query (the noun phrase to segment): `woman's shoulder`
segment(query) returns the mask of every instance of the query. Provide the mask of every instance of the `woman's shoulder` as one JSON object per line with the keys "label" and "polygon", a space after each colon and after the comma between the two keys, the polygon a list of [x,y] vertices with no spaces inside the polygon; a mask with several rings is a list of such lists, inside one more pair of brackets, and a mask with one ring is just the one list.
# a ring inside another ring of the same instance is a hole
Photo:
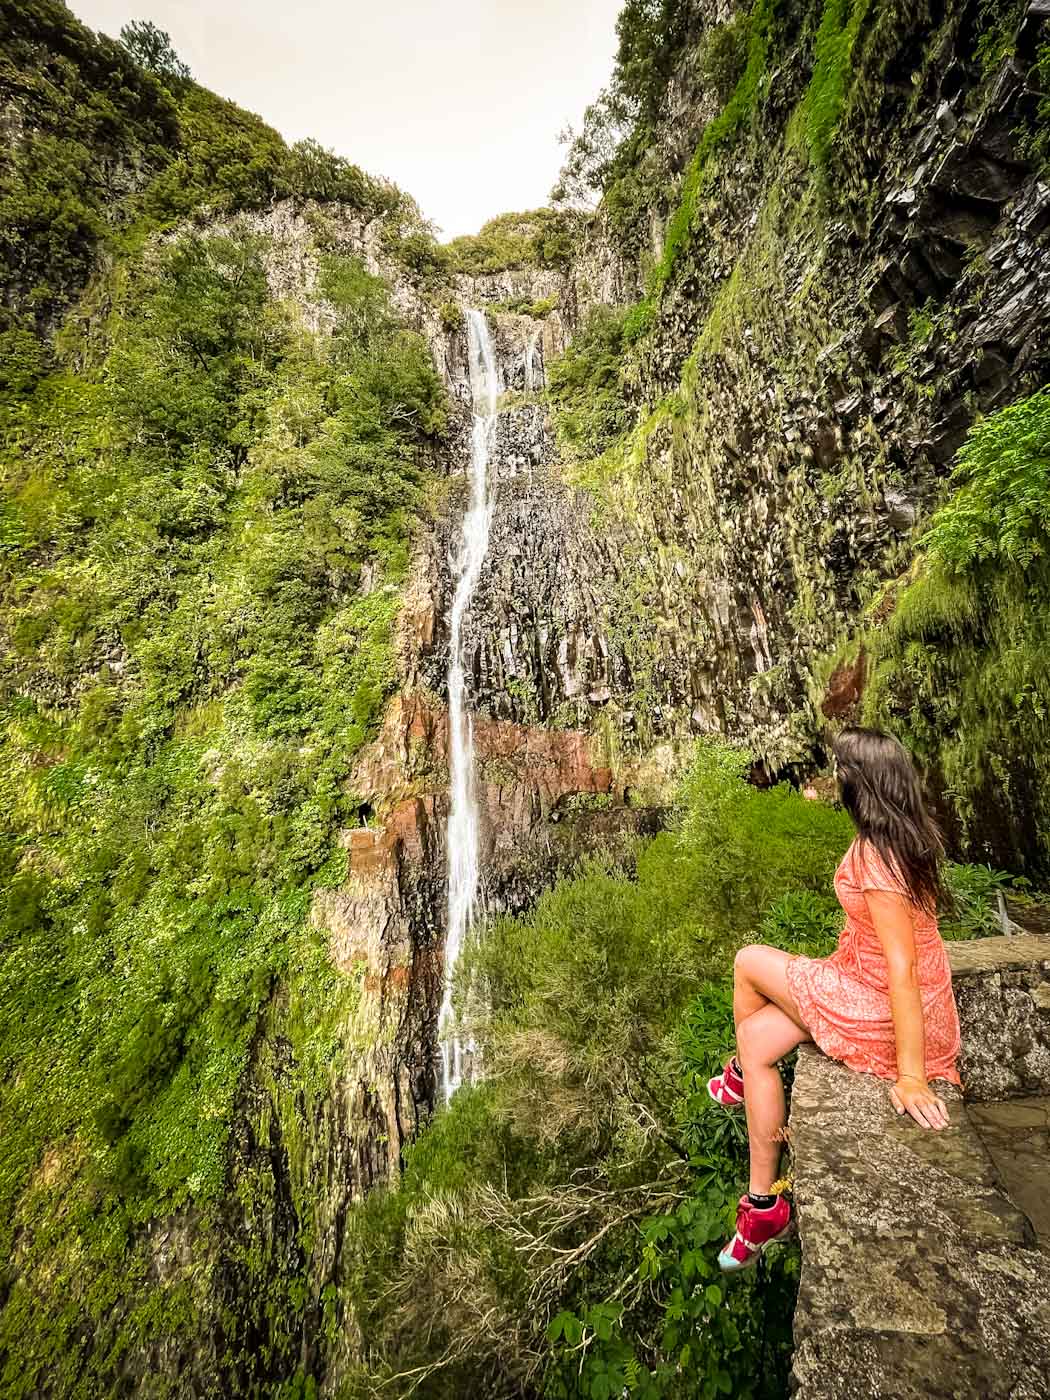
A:
{"label": "woman's shoulder", "polygon": [[847,854],[854,882],[861,890],[884,890],[908,896],[908,885],[898,864],[892,854],[883,854],[872,840],[856,837]]}

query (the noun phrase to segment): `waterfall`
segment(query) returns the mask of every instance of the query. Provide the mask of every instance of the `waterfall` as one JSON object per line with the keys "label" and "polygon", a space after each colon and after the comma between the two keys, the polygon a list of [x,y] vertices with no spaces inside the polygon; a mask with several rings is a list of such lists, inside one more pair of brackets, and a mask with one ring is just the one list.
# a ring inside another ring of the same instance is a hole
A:
{"label": "waterfall", "polygon": [[525,380],[525,391],[532,391],[542,387],[542,364],[537,371],[536,355],[541,328],[537,327],[530,337],[526,347],[524,360]]}
{"label": "waterfall", "polygon": [[499,387],[497,368],[487,322],[482,311],[467,308],[468,355],[473,414],[469,504],[464,517],[459,552],[452,562],[455,585],[450,624],[450,661],[448,670],[450,805],[447,833],[448,863],[448,905],[444,991],[439,1021],[444,1091],[446,1100],[462,1082],[465,1061],[473,1047],[462,1044],[449,1030],[452,973],[474,916],[479,878],[479,846],[478,815],[474,784],[473,724],[465,703],[465,683],[462,626],[487,552],[492,510],[488,486],[488,466],[495,433]]}

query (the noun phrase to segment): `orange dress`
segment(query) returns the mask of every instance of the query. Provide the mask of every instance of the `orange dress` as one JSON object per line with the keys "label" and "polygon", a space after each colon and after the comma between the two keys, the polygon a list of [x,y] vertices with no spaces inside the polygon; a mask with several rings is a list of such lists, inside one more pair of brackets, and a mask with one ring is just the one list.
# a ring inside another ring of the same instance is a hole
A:
{"label": "orange dress", "polygon": [[[847,919],[836,952],[824,959],[795,956],[787,965],[787,982],[813,1040],[827,1055],[857,1070],[893,1080],[896,1076],[896,1045],[889,998],[887,963],[864,898],[865,890],[889,890],[900,894],[903,888],[872,843],[852,842],[835,874],[834,887]],[[913,905],[917,972],[923,1011],[927,1078],[960,1083],[956,1062],[960,1046],[960,1029],[947,954],[935,917]]]}

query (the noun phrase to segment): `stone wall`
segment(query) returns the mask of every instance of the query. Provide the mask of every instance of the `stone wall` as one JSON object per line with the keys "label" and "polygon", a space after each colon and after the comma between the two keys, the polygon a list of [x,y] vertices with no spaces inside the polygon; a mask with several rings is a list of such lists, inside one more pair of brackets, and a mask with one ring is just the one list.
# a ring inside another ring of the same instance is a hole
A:
{"label": "stone wall", "polygon": [[935,1134],[894,1113],[883,1081],[851,1072],[808,1045],[800,1051],[790,1118],[795,1196],[803,1259],[795,1328],[794,1384],[801,1400],[862,1400],[866,1397],[1036,1400],[1050,1394],[1050,1252],[1040,1247],[1031,1220],[1016,1204],[965,1107],[968,1101],[1050,1093],[1050,938],[1025,935],[950,945],[963,1037],[962,1070],[965,1092],[939,1084],[950,1109],[951,1126]]}

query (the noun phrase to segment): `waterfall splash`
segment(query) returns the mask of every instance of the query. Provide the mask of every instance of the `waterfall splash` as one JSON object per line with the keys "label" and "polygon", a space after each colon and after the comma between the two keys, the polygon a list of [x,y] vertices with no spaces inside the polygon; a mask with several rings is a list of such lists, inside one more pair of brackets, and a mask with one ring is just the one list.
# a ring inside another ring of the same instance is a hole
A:
{"label": "waterfall splash", "polygon": [[542,387],[543,379],[542,363],[537,370],[537,350],[540,333],[540,328],[537,328],[530,337],[526,347],[524,359],[524,378],[526,391],[533,391]]}
{"label": "waterfall splash", "polygon": [[478,816],[474,785],[473,722],[466,709],[462,626],[487,552],[492,511],[488,487],[488,465],[495,432],[499,386],[498,374],[488,325],[481,310],[466,309],[469,373],[473,407],[473,421],[469,503],[463,522],[459,552],[452,565],[456,583],[451,613],[451,636],[448,681],[450,740],[450,810],[447,832],[448,864],[448,913],[445,958],[445,985],[439,1021],[444,1093],[446,1100],[460,1085],[473,1048],[449,1032],[452,973],[474,916],[479,878],[479,845]]}

